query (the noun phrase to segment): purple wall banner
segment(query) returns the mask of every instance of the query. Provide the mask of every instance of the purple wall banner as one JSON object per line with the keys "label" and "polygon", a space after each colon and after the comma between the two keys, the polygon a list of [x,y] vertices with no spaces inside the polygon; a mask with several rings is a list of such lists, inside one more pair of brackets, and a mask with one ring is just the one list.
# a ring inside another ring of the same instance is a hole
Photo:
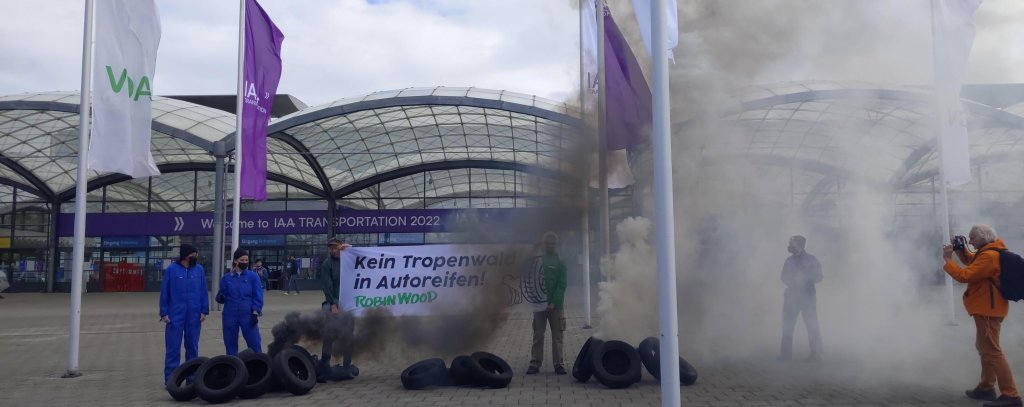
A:
{"label": "purple wall banner", "polygon": [[[337,233],[420,233],[483,230],[496,226],[511,228],[520,227],[524,219],[534,219],[542,215],[556,223],[546,222],[545,226],[555,229],[563,229],[577,224],[579,216],[551,216],[554,210],[531,208],[509,208],[505,209],[426,209],[404,210],[339,210],[332,223],[328,220],[326,211],[283,211],[241,212],[240,217],[241,235],[327,234],[328,227],[333,225]],[[155,212],[151,213],[90,213],[86,219],[86,237],[126,236],[213,235],[213,212],[187,212],[181,213]],[[68,237],[73,235],[74,214],[66,213],[59,215],[57,236]],[[230,235],[231,222],[225,222],[225,232]]]}

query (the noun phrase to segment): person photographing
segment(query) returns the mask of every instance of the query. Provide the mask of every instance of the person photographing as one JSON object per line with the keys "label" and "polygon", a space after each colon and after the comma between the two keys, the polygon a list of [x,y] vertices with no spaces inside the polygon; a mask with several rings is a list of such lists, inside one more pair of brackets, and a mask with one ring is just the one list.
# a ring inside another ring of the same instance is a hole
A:
{"label": "person photographing", "polygon": [[[964,392],[970,399],[985,400],[984,407],[1022,406],[1022,401],[1018,393],[1009,364],[1001,349],[1000,340],[1001,323],[1008,313],[1008,302],[999,289],[1001,269],[1001,252],[1006,250],[1006,246],[991,226],[979,224],[972,227],[966,239],[961,236],[954,237],[951,241],[943,246],[944,271],[958,282],[968,284],[962,298],[966,311],[974,320],[976,328],[976,344],[981,363],[981,377],[976,387]],[[967,267],[962,267],[953,260],[953,253]],[[995,390],[997,383],[1001,394],[997,397]],[[973,252],[968,245],[978,249]]]}

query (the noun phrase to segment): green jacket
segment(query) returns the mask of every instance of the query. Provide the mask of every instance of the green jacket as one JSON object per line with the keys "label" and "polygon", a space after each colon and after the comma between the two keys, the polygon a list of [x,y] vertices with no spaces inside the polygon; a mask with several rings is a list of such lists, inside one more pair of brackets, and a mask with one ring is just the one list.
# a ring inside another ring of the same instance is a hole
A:
{"label": "green jacket", "polygon": [[556,309],[564,309],[564,297],[567,286],[567,274],[566,267],[557,254],[545,254],[542,260],[541,269],[544,274],[545,287],[547,294],[547,300],[548,304],[554,304]]}
{"label": "green jacket", "polygon": [[337,304],[339,297],[340,265],[340,260],[329,256],[322,263],[318,269],[318,278],[327,303],[332,304]]}

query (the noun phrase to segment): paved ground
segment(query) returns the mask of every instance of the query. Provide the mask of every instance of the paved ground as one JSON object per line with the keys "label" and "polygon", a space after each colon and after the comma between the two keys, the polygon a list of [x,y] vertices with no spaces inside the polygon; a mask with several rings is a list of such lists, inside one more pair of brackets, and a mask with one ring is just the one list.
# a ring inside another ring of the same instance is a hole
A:
{"label": "paved ground", "polygon": [[[80,368],[84,375],[74,379],[59,378],[67,369],[68,294],[8,294],[0,303],[0,406],[54,405],[65,406],[102,406],[177,405],[162,388],[163,325],[156,320],[157,293],[91,293],[84,295]],[[255,400],[236,401],[232,404],[260,406],[347,405],[366,407],[374,406],[517,405],[572,406],[576,405],[623,406],[660,405],[659,384],[645,373],[643,382],[625,390],[610,390],[595,383],[577,384],[568,376],[554,376],[548,363],[537,376],[522,375],[528,362],[530,322],[526,314],[513,314],[484,349],[509,359],[517,375],[508,389],[442,388],[406,392],[397,378],[406,365],[432,355],[391,349],[377,361],[357,361],[363,373],[354,381],[318,385],[310,394],[299,397],[274,393]],[[847,367],[852,362],[827,359],[819,364],[773,362],[771,353],[744,360],[707,362],[698,357],[690,358],[701,374],[698,384],[683,389],[684,406],[868,405],[975,406],[981,404],[964,399],[959,393],[970,385],[948,386],[924,379],[922,384],[889,380],[870,380],[871,373],[846,369],[835,375],[840,363]],[[264,321],[278,322],[288,310],[317,308],[322,298],[319,292],[287,297],[276,291],[268,295]],[[566,344],[567,368],[591,330],[584,330],[579,310],[569,310]],[[223,353],[219,315],[214,313],[204,326],[199,350],[206,356]],[[958,340],[970,337],[970,330],[960,329],[957,338],[957,350],[970,353],[969,344]],[[263,324],[265,343],[269,342],[269,324]],[[974,365],[963,369],[977,375]],[[920,374],[928,376],[927,365]],[[206,404],[198,400],[187,404]]]}

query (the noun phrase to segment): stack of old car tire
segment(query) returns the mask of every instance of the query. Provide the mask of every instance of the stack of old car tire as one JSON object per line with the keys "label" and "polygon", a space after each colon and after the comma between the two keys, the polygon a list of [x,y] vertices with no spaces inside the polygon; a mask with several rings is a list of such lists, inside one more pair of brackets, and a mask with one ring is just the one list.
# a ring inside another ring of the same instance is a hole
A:
{"label": "stack of old car tire", "polygon": [[197,397],[209,403],[223,403],[238,397],[245,399],[257,398],[268,392],[283,389],[295,395],[307,394],[316,385],[316,378],[313,359],[303,347],[293,346],[282,350],[273,357],[247,349],[241,352],[237,356],[223,355],[210,358],[201,357],[190,360],[179,366],[167,380],[166,390],[177,401],[189,401]]}
{"label": "stack of old car tire", "polygon": [[[591,337],[585,342],[577,356],[573,367],[572,374],[577,381],[586,383],[592,376],[599,382],[609,388],[626,388],[641,380],[641,365],[645,366],[648,372],[657,379],[660,379],[659,343],[657,338],[650,337],[642,341],[638,349],[624,342],[615,340],[605,341]],[[697,372],[686,360],[680,357],[680,380],[682,385],[693,385],[697,379]]]}
{"label": "stack of old car tire", "polygon": [[511,383],[513,372],[509,364],[499,356],[486,352],[476,352],[468,356],[464,355],[455,357],[452,361],[450,368],[446,368],[444,360],[439,358],[428,359],[412,364],[401,373],[401,382],[406,389],[413,390],[421,389],[431,386],[469,386],[495,388],[505,388]]}

